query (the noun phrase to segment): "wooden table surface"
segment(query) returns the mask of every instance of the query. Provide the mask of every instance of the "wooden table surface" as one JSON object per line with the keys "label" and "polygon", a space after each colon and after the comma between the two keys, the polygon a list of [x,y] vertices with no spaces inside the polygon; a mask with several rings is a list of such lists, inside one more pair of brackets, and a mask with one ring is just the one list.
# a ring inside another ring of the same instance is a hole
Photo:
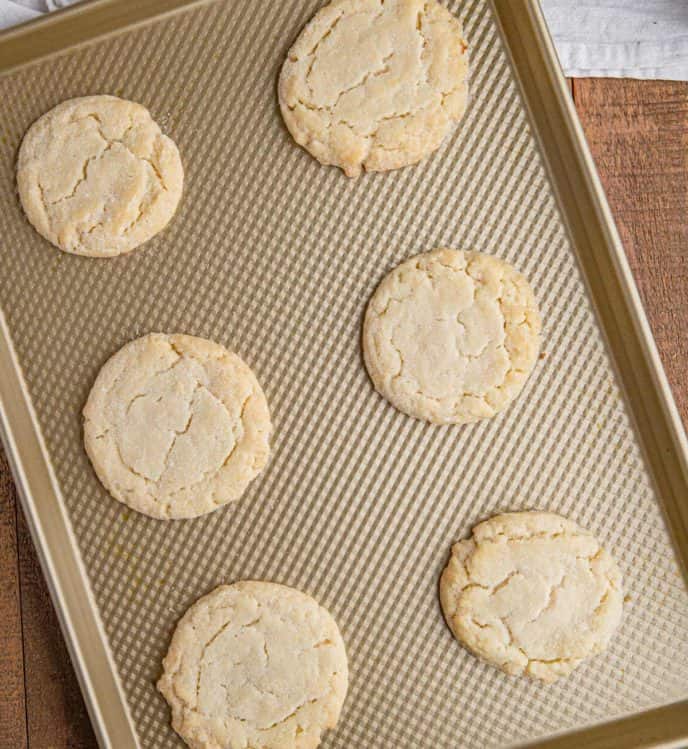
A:
{"label": "wooden table surface", "polygon": [[[571,82],[573,95],[641,293],[684,423],[688,423],[688,202],[688,83],[590,79],[576,79]],[[79,749],[97,746],[29,534],[5,460],[0,447],[0,747],[18,749]]]}

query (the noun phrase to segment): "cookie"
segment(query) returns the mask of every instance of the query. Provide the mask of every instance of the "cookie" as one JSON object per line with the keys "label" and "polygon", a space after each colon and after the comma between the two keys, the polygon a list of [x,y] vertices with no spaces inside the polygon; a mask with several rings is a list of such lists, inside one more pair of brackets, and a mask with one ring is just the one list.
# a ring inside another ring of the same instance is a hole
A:
{"label": "cookie", "polygon": [[239,499],[249,484],[261,471],[269,457],[270,416],[265,396],[251,369],[237,356],[216,343],[186,335],[150,334],[127,344],[106,363],[98,375],[83,411],[85,448],[100,480],[113,497],[134,509],[152,517],[165,519],[197,517]]}
{"label": "cookie", "polygon": [[521,391],[538,358],[541,322],[533,291],[525,279],[509,264],[495,257],[479,253],[441,249],[416,256],[398,266],[382,281],[369,302],[363,326],[363,347],[366,366],[376,389],[398,409],[416,418],[438,424],[461,424],[491,417],[504,409]]}
{"label": "cookie", "polygon": [[604,650],[621,621],[623,600],[621,574],[615,562],[592,535],[570,520],[555,514],[543,512],[523,512],[498,515],[476,526],[471,539],[457,542],[440,580],[440,598],[445,617],[456,638],[474,654],[511,675],[523,675],[549,683],[572,672],[583,660]]}
{"label": "cookie", "polygon": [[358,177],[362,171],[386,171],[417,163],[437,149],[463,116],[468,98],[468,55],[459,20],[435,0],[335,0],[319,11],[305,27],[289,52],[281,72],[278,89],[280,105],[284,120],[293,138],[324,165],[338,165],[350,177]]}
{"label": "cookie", "polygon": [[144,106],[111,96],[99,95],[67,100],[40,117],[25,134],[18,154],[17,181],[21,203],[30,222],[43,237],[65,252],[95,257],[111,257],[131,251],[161,231],[174,215],[182,194],[183,170],[177,146],[160,129]]}
{"label": "cookie", "polygon": [[346,696],[348,681],[348,668],[344,644],[337,626],[331,615],[309,596],[295,589],[267,582],[246,581],[219,587],[193,605],[179,622],[163,665],[163,674],[157,686],[171,707],[173,728],[192,749],[314,749],[320,742],[322,732],[336,725]]}

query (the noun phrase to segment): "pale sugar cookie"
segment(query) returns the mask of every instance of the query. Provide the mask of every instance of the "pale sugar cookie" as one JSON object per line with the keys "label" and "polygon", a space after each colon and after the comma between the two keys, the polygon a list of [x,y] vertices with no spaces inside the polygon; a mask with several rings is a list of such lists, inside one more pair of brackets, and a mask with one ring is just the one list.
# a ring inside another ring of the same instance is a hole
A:
{"label": "pale sugar cookie", "polygon": [[142,105],[107,95],[98,95],[67,100],[40,117],[26,132],[19,151],[17,169],[18,192],[26,215],[36,230],[53,244],[65,252],[96,257],[111,257],[131,251],[161,231],[174,215],[182,194],[183,168],[177,147],[160,129],[147,110]]}
{"label": "pale sugar cookie", "polygon": [[363,328],[363,346],[366,365],[376,389],[398,409],[416,418],[440,424],[465,423],[491,417],[504,409],[521,391],[538,358],[541,322],[534,294],[527,281],[509,264],[493,256],[480,253],[440,249],[413,257],[390,272],[379,285],[368,305]]}
{"label": "pale sugar cookie", "polygon": [[156,518],[189,518],[205,514],[224,504],[237,500],[266,464],[269,454],[270,417],[265,396],[253,372],[237,355],[210,341],[186,335],[150,334],[127,344],[104,365],[94,384],[83,412],[85,447],[98,476],[112,496],[136,510]]}
{"label": "pale sugar cookie", "polygon": [[621,621],[623,600],[621,574],[613,558],[600,545],[594,536],[566,518],[547,512],[522,512],[498,515],[476,526],[470,539],[456,543],[440,581],[440,597],[446,620],[457,639],[480,658],[512,675],[522,675],[548,682],[569,674],[585,659],[604,650]]}
{"label": "pale sugar cookie", "polygon": [[313,749],[319,745],[322,733],[336,725],[346,696],[348,681],[348,668],[344,644],[333,617],[311,597],[297,590],[273,583],[249,581],[219,587],[195,603],[182,618],[174,633],[158,686],[172,709],[172,726],[192,749]]}
{"label": "pale sugar cookie", "polygon": [[288,54],[279,80],[279,100],[285,122],[294,139],[323,164],[340,166],[349,177],[357,177],[363,171],[386,171],[416,163],[437,149],[465,112],[468,94],[468,55],[460,21],[436,0],[335,0],[318,12],[303,30]]}

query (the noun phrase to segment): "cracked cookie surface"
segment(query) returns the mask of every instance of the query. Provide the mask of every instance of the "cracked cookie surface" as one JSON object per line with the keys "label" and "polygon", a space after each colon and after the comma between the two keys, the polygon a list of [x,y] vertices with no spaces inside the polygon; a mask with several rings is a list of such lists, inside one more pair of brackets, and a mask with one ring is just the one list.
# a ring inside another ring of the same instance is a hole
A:
{"label": "cracked cookie surface", "polygon": [[163,664],[163,674],[157,686],[171,707],[173,728],[192,749],[311,749],[319,745],[322,732],[336,726],[347,691],[348,675],[346,652],[339,630],[332,616],[311,597],[297,590],[277,584],[257,581],[246,581],[219,587],[195,603],[179,621]]}
{"label": "cracked cookie surface", "polygon": [[17,165],[17,184],[22,205],[30,222],[43,237],[65,252],[94,257],[111,257],[129,252],[151,238],[166,226],[174,214],[182,194],[183,168],[177,147],[160,129],[144,106],[108,95],[98,95],[67,100],[40,117],[27,131],[20,147]]}
{"label": "cracked cookie surface", "polygon": [[225,504],[239,499],[248,485],[261,471],[269,457],[270,416],[266,399],[253,371],[237,356],[216,343],[187,335],[150,334],[127,344],[104,365],[97,377],[83,411],[85,448],[100,480],[113,497],[140,512],[161,519],[190,518],[208,513]]}
{"label": "cracked cookie surface", "polygon": [[523,512],[498,515],[476,526],[471,539],[458,542],[453,547],[450,560],[440,579],[440,598],[445,617],[455,637],[476,655],[511,675],[522,675],[549,683],[572,672],[584,659],[604,650],[621,621],[623,600],[621,572],[615,562],[591,534],[572,521],[555,514],[542,512]]}
{"label": "cracked cookie surface", "polygon": [[363,326],[363,347],[366,366],[376,389],[397,408],[408,415],[437,424],[468,423],[493,416],[502,410],[518,395],[537,361],[539,349],[541,322],[536,300],[529,284],[511,265],[495,257],[481,253],[439,249],[413,257],[399,265],[384,278],[369,302]]}
{"label": "cracked cookie surface", "polygon": [[289,52],[279,78],[279,100],[284,120],[294,139],[324,165],[338,165],[349,177],[357,177],[363,171],[386,171],[416,163],[437,149],[465,112],[468,95],[468,55],[459,20],[436,0],[335,0],[318,12],[306,26]]}

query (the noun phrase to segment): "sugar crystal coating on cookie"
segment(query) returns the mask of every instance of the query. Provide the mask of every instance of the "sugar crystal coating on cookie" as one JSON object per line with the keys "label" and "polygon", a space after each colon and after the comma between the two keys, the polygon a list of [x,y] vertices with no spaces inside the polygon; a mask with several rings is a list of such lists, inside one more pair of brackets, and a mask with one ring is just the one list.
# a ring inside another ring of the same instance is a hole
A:
{"label": "sugar crystal coating on cookie", "polygon": [[86,449],[99,479],[115,498],[142,513],[161,519],[197,517],[238,499],[266,464],[269,454],[270,417],[265,396],[253,372],[237,355],[210,341],[186,335],[150,334],[127,344],[104,365],[94,384],[84,409],[84,437]]}
{"label": "sugar crystal coating on cookie", "polygon": [[436,0],[335,0],[319,11],[303,30],[288,54],[280,76],[279,97],[284,120],[294,139],[322,163],[340,166],[349,177],[356,177],[363,171],[385,171],[416,163],[437,149],[465,112],[468,94],[468,55],[459,20]]}
{"label": "sugar crystal coating on cookie", "polygon": [[319,744],[323,732],[336,726],[345,699],[348,682],[348,669],[345,647],[333,617],[311,597],[297,590],[273,583],[247,581],[219,587],[193,605],[177,625],[157,686],[172,708],[172,726],[190,747],[201,749],[312,749]]}
{"label": "sugar crystal coating on cookie", "polygon": [[385,277],[370,300],[364,321],[363,344],[366,366],[376,389],[398,409],[416,418],[440,424],[467,423],[493,416],[504,409],[521,391],[537,360],[539,348],[541,321],[534,294],[526,279],[507,263],[495,257],[481,253],[441,249],[419,255],[399,265]]}
{"label": "sugar crystal coating on cookie", "polygon": [[144,106],[112,96],[100,95],[67,100],[40,117],[28,130],[20,147],[17,166],[17,184],[22,205],[29,220],[39,233],[64,252],[95,257],[110,257],[129,252],[161,231],[174,215],[182,194],[183,168],[177,147],[161,130]]}
{"label": "sugar crystal coating on cookie", "polygon": [[570,520],[552,513],[524,512],[498,515],[476,526],[470,539],[456,543],[440,581],[440,597],[446,620],[457,639],[476,655],[511,675],[521,675],[548,682],[569,674],[585,659],[604,650],[621,621],[623,600],[621,574],[614,560],[592,535]]}

